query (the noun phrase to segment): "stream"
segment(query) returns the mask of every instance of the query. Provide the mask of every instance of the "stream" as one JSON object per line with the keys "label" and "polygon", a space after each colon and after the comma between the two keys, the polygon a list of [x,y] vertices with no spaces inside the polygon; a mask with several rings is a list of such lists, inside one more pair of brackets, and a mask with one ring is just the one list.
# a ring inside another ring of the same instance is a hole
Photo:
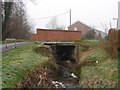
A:
{"label": "stream", "polygon": [[71,72],[67,67],[63,66],[61,66],[60,71],[61,75],[58,75],[54,80],[53,82],[52,80],[52,84],[55,85],[56,88],[80,88],[79,82],[77,76],[73,75],[75,74]]}

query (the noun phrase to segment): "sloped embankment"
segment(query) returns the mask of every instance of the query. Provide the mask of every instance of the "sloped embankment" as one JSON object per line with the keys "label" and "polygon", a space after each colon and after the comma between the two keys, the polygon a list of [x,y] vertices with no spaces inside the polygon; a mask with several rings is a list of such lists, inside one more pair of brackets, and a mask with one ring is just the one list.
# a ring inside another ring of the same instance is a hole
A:
{"label": "sloped embankment", "polygon": [[54,64],[54,66],[52,62],[48,61],[48,62],[43,63],[43,65],[36,68],[33,72],[29,72],[21,82],[19,83],[17,87],[22,88],[55,88],[55,86],[51,83],[52,81],[53,73],[52,75],[53,72],[52,72],[54,69],[54,74],[55,73],[58,67]]}
{"label": "sloped embankment", "polygon": [[40,66],[39,66],[35,69],[34,70],[34,71],[27,74],[24,78],[17,86],[17,87],[22,88],[76,88],[80,87],[79,85],[77,75],[76,77],[72,71],[72,68],[74,64],[69,61],[66,61],[68,60],[62,62],[62,66],[61,64],[56,64],[52,58],[54,58],[50,55],[52,54],[51,52],[51,48],[48,46],[41,46],[36,48],[37,52],[40,53],[45,56],[49,57],[50,59],[49,61],[45,62]]}

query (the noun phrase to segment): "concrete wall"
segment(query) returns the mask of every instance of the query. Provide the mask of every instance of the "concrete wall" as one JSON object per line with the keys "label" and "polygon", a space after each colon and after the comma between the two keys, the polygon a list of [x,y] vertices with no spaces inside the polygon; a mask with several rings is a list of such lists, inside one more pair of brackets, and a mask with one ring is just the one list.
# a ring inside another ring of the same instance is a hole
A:
{"label": "concrete wall", "polygon": [[120,0],[118,3],[118,29],[120,29]]}
{"label": "concrete wall", "polygon": [[37,29],[37,34],[31,34],[30,36],[30,40],[80,40],[82,38],[81,31],[72,31],[60,30],[56,30],[42,29]]}

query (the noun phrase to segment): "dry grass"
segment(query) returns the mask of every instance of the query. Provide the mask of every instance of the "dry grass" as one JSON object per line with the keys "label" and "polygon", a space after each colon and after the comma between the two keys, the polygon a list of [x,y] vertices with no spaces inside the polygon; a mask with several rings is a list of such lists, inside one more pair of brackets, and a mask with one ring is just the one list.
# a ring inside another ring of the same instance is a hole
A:
{"label": "dry grass", "polygon": [[110,29],[108,34],[109,38],[110,39],[106,42],[107,41],[103,41],[102,40],[101,45],[103,48],[113,60],[113,58],[118,58],[118,51],[120,48],[120,41],[119,43],[120,39],[120,36],[119,38],[120,34],[120,31],[115,29]]}
{"label": "dry grass", "polygon": [[[89,50],[84,52],[83,51],[82,56],[80,60],[80,65],[83,67],[78,67],[77,74],[79,74],[80,78],[80,84],[81,88],[114,88],[118,87],[118,69],[117,64],[118,66],[118,61],[117,59],[113,59],[109,57],[112,55],[109,55],[114,52],[113,51],[109,45],[112,45],[107,43],[109,42],[105,41],[103,44],[103,42],[99,42],[95,43],[93,41],[91,45],[91,43],[86,43],[91,47],[88,49]],[[106,50],[102,47],[104,46],[109,47],[106,49],[110,51],[106,52]],[[87,44],[85,43],[84,43],[85,45]],[[95,62],[98,61],[98,63]],[[109,54],[107,53],[111,53]],[[114,54],[113,55],[114,57]]]}
{"label": "dry grass", "polygon": [[108,41],[101,41],[101,45],[104,50],[110,57],[110,58],[115,59],[113,58],[118,58],[118,54],[117,47],[110,42]]}
{"label": "dry grass", "polygon": [[25,78],[22,80],[21,81],[17,86],[17,88],[55,88],[55,86],[51,83],[53,78],[53,77],[57,76],[58,73],[55,73],[59,71],[59,66],[55,63],[50,60],[48,61],[47,61],[43,63],[41,64],[43,65],[41,65],[36,68],[31,72],[28,73],[26,77],[25,75]]}

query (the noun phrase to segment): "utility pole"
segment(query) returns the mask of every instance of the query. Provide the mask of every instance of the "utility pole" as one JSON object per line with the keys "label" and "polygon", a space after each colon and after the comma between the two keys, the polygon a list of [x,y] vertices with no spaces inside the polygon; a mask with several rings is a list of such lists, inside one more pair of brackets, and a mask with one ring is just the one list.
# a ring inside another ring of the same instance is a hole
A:
{"label": "utility pole", "polygon": [[71,8],[69,12],[70,12],[70,31],[71,29]]}

